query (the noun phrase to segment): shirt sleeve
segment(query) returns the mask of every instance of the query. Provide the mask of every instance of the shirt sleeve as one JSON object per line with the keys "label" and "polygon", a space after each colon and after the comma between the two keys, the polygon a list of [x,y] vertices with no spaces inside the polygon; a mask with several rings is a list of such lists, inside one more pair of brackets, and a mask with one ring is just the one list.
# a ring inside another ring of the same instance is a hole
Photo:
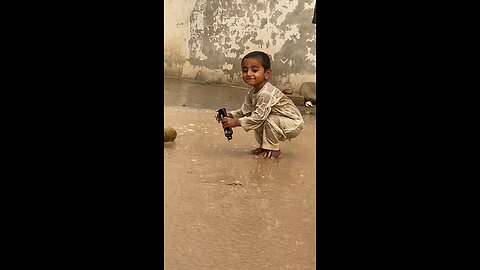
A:
{"label": "shirt sleeve", "polygon": [[248,95],[245,98],[245,100],[240,109],[235,110],[231,111],[230,112],[235,119],[239,119],[241,117],[247,116],[251,114],[253,110],[253,105],[252,105]]}
{"label": "shirt sleeve", "polygon": [[271,110],[272,96],[268,94],[262,94],[258,99],[255,109],[250,116],[240,118],[239,120],[241,125],[245,131],[250,131],[248,130],[256,129],[261,126],[268,116],[270,114]]}
{"label": "shirt sleeve", "polygon": [[229,113],[233,115],[232,116],[236,119],[238,119],[238,118],[243,116],[241,109],[237,109],[237,110],[230,111]]}

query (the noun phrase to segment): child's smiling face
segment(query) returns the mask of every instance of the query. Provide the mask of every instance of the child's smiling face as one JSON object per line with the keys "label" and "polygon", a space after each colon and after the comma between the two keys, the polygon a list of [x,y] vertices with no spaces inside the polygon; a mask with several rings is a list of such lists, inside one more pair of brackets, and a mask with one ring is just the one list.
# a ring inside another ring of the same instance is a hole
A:
{"label": "child's smiling face", "polygon": [[269,69],[265,70],[263,66],[257,59],[253,58],[244,58],[241,64],[242,70],[242,75],[244,82],[251,86],[253,86],[257,91],[260,90],[269,79],[271,74],[271,70]]}

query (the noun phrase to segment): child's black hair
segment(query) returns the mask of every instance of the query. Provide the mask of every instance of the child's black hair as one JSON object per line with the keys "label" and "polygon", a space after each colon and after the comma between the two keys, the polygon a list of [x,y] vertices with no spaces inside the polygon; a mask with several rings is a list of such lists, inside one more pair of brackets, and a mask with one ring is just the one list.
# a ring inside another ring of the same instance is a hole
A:
{"label": "child's black hair", "polygon": [[247,58],[253,58],[257,60],[261,63],[265,70],[271,69],[270,68],[270,60],[269,56],[265,53],[260,51],[254,51],[249,53],[243,57],[242,61]]}

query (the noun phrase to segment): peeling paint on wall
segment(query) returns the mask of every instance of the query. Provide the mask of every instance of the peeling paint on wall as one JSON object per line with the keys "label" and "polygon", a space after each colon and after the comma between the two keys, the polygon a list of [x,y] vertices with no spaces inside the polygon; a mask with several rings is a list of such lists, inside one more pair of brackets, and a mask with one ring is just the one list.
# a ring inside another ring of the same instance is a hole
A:
{"label": "peeling paint on wall", "polygon": [[193,1],[166,0],[168,6],[177,11],[165,10],[165,14],[170,13],[169,17],[165,21],[165,34],[170,28],[179,30],[179,34],[172,33],[166,34],[164,57],[165,75],[207,81],[214,81],[239,85],[244,85],[240,75],[240,62],[242,57],[249,52],[255,50],[261,50],[270,55],[272,62],[272,83],[281,89],[286,88],[298,89],[303,82],[315,82],[316,66],[316,42],[315,29],[316,25],[311,23],[315,0],[276,0],[268,1],[246,0],[198,0],[192,5]]}

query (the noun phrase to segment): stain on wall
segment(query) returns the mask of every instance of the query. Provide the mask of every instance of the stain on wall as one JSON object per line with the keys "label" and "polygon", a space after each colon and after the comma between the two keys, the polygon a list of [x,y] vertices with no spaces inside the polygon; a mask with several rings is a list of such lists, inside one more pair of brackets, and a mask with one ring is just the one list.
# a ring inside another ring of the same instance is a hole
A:
{"label": "stain on wall", "polygon": [[241,76],[240,62],[242,57],[250,51],[259,50],[266,52],[272,59],[272,83],[281,89],[291,88],[295,90],[299,89],[301,84],[305,82],[315,82],[316,68],[316,40],[315,29],[316,25],[312,23],[315,0],[275,0],[269,1],[247,0],[198,0],[194,1],[166,0],[164,4],[165,11],[164,30],[164,70],[165,76],[191,79],[203,81],[245,86]]}

